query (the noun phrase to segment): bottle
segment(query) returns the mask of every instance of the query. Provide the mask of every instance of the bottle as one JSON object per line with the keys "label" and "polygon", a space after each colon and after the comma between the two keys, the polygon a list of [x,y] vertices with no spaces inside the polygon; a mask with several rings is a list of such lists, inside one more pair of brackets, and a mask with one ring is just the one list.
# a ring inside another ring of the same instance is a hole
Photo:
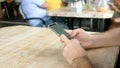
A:
{"label": "bottle", "polygon": [[82,10],[86,10],[85,0],[81,0],[82,6]]}
{"label": "bottle", "polygon": [[76,7],[77,5],[77,13],[81,13],[83,8],[82,5],[82,1],[80,0],[78,1]]}
{"label": "bottle", "polygon": [[109,10],[109,6],[107,2],[107,0],[99,0],[98,6],[97,7],[97,11],[100,12],[107,12],[105,11]]}
{"label": "bottle", "polygon": [[72,13],[73,12],[80,13],[82,12],[82,5],[81,0],[77,1],[79,0],[75,0],[72,5],[71,8]]}
{"label": "bottle", "polygon": [[92,10],[91,0],[86,0],[86,10],[89,10],[87,11]]}

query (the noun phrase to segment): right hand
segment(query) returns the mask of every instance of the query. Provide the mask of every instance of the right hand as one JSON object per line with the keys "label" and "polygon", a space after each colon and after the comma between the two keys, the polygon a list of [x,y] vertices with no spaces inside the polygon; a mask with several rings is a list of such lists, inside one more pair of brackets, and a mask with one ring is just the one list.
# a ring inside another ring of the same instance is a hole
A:
{"label": "right hand", "polygon": [[89,34],[84,30],[80,28],[79,29],[71,30],[65,30],[72,36],[70,37],[78,39],[81,44],[84,48],[88,48],[92,45],[93,41],[92,38],[93,40],[93,36]]}

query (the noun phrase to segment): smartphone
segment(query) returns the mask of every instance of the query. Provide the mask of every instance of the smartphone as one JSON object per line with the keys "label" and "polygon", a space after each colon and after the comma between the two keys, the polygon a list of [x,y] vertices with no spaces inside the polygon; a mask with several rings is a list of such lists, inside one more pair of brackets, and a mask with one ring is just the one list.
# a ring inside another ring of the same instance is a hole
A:
{"label": "smartphone", "polygon": [[62,27],[60,27],[57,23],[53,23],[49,25],[49,28],[52,29],[53,33],[54,32],[59,36],[63,34],[69,39],[71,39],[70,33],[69,35]]}

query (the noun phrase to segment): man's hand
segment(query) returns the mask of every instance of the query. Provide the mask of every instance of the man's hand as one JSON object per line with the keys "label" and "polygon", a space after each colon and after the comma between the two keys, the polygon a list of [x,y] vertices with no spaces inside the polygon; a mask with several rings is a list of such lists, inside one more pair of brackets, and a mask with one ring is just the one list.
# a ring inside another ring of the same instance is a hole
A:
{"label": "man's hand", "polygon": [[110,5],[109,3],[110,8],[112,9],[110,10],[113,10],[119,13],[120,15],[120,8],[119,10],[120,6],[117,6],[111,3]]}
{"label": "man's hand", "polygon": [[93,40],[93,36],[89,34],[85,31],[82,29],[76,29],[74,30],[65,30],[72,36],[70,37],[78,39],[81,44],[84,48],[88,48],[92,45],[93,41],[92,38]]}
{"label": "man's hand", "polygon": [[69,40],[68,38],[65,37],[67,36],[63,35],[60,37],[62,44],[63,42],[65,46],[63,51],[63,55],[71,65],[73,63],[71,62],[75,59],[81,57],[79,58],[83,58],[87,56],[86,52],[83,47],[82,47],[77,39],[73,39]]}

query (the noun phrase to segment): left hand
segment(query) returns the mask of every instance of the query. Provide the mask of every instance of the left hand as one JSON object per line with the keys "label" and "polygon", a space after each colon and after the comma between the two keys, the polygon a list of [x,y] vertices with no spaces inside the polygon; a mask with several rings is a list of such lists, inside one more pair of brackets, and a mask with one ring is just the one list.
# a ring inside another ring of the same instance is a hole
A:
{"label": "left hand", "polygon": [[61,42],[64,43],[65,46],[63,52],[63,56],[67,59],[68,63],[72,64],[72,61],[77,58],[79,57],[83,58],[87,56],[86,52],[82,46],[81,46],[79,41],[77,39],[73,39],[69,40],[65,35],[61,35],[60,38]]}

